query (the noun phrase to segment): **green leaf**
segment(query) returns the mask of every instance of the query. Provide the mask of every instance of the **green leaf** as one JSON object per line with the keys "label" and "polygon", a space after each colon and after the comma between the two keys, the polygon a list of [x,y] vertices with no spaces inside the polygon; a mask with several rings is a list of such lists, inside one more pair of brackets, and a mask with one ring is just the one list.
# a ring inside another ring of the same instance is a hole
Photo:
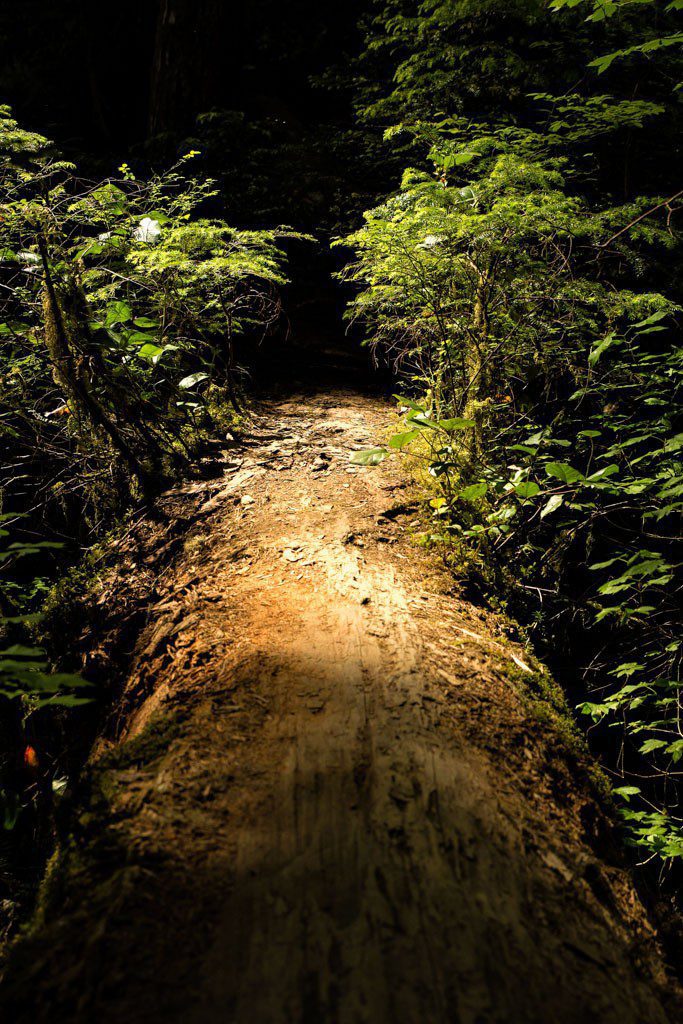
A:
{"label": "green leaf", "polygon": [[643,754],[647,754],[667,746],[667,741],[656,739],[649,739],[639,748],[639,752]]}
{"label": "green leaf", "polygon": [[647,318],[633,325],[635,329],[647,327],[660,321],[670,315],[668,311],[658,311]]}
{"label": "green leaf", "polygon": [[164,348],[154,344],[145,344],[138,350],[137,355],[139,357],[152,362],[156,362],[164,352]]}
{"label": "green leaf", "polygon": [[436,421],[438,427],[442,430],[448,432],[452,432],[465,429],[470,429],[475,427],[475,421],[473,420],[456,417],[447,419]]}
{"label": "green leaf", "polygon": [[540,518],[543,519],[560,508],[564,501],[563,497],[559,495],[551,495],[549,499],[541,513]]}
{"label": "green leaf", "polygon": [[419,413],[411,413],[406,417],[407,423],[412,424],[422,429],[439,430],[440,428],[439,423],[423,414]]}
{"label": "green leaf", "polygon": [[563,463],[550,462],[545,465],[545,471],[547,475],[558,479],[565,484],[570,484],[585,480],[582,473],[570,465]]}
{"label": "green leaf", "polygon": [[60,694],[46,699],[45,703],[51,706],[75,707],[93,703],[94,699],[93,697],[76,696],[71,694]]}
{"label": "green leaf", "polygon": [[679,739],[668,745],[666,753],[671,756],[674,763],[678,763],[683,757],[683,739]]}
{"label": "green leaf", "polygon": [[589,63],[588,66],[596,69],[599,74],[603,74],[611,66],[614,61],[622,55],[623,51],[616,51],[597,58]]}
{"label": "green leaf", "polygon": [[613,792],[617,795],[623,798],[626,802],[630,802],[630,797],[640,795],[640,788],[633,786],[623,786],[621,787],[614,788]]}
{"label": "green leaf", "polygon": [[605,704],[598,704],[590,702],[584,702],[578,706],[578,710],[583,714],[591,716],[595,722],[601,721],[605,716],[609,714],[610,710],[609,706]]}
{"label": "green leaf", "polygon": [[596,365],[603,353],[615,343],[621,343],[623,339],[620,338],[613,333],[612,332],[593,347],[589,354],[588,361],[590,365]]}
{"label": "green leaf", "polygon": [[421,413],[426,414],[426,408],[422,405],[418,404],[413,400],[396,394],[392,397],[401,405]]}
{"label": "green leaf", "polygon": [[206,380],[209,379],[209,374],[204,372],[197,372],[183,378],[179,383],[178,387],[185,390],[189,389]]}
{"label": "green leaf", "polygon": [[370,450],[356,452],[350,457],[350,462],[355,465],[364,466],[375,466],[381,463],[390,454],[384,449],[374,449]]}
{"label": "green leaf", "polygon": [[616,464],[611,464],[597,471],[586,478],[586,483],[596,483],[603,479],[614,475],[619,472],[619,466]]}
{"label": "green leaf", "polygon": [[108,305],[105,320],[106,327],[111,327],[120,324],[129,323],[132,319],[132,310],[128,303],[121,301],[116,301]]}
{"label": "green leaf", "polygon": [[3,812],[3,827],[5,831],[12,831],[17,823],[21,810],[21,804],[18,796],[14,793],[8,794],[4,789],[0,793],[0,806]]}
{"label": "green leaf", "polygon": [[0,656],[5,657],[10,657],[14,658],[19,657],[34,658],[44,656],[46,652],[42,647],[32,647],[16,644],[0,651]]}
{"label": "green leaf", "polygon": [[480,482],[468,486],[458,491],[458,497],[467,501],[472,501],[481,498],[487,493],[488,485],[486,482]]}
{"label": "green leaf", "polygon": [[514,451],[521,452],[525,454],[533,456],[536,455],[537,449],[533,447],[527,445],[521,444],[514,444],[509,447],[509,451]]}
{"label": "green leaf", "polygon": [[143,331],[134,331],[124,337],[126,342],[131,345],[136,345],[155,344],[157,340],[155,336]]}
{"label": "green leaf", "polygon": [[465,166],[479,155],[475,152],[467,151],[461,151],[440,158],[436,157],[434,162],[445,170],[449,170],[454,166]]}
{"label": "green leaf", "polygon": [[623,556],[616,556],[606,561],[591,564],[591,565],[587,567],[591,570],[599,570],[604,568],[608,568],[617,562],[625,560]]}
{"label": "green leaf", "polygon": [[517,496],[524,499],[532,498],[539,493],[541,489],[539,485],[533,481],[524,481],[515,485],[514,490]]}
{"label": "green leaf", "polygon": [[420,432],[418,429],[405,432],[392,436],[388,443],[390,448],[397,449],[402,449],[417,437],[419,436]]}

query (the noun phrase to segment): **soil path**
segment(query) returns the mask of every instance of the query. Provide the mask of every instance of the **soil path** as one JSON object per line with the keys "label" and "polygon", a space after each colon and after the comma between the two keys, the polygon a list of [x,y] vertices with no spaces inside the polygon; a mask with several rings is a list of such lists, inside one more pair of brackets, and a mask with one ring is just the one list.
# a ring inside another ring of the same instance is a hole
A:
{"label": "soil path", "polygon": [[[661,1024],[675,1019],[655,935],[624,868],[585,756],[558,711],[539,697],[549,680],[528,670],[529,655],[511,640],[507,624],[461,600],[439,559],[414,544],[415,507],[398,466],[353,469],[348,452],[381,442],[390,421],[390,409],[377,400],[341,392],[272,403],[263,409],[250,442],[226,452],[225,477],[175,495],[196,509],[195,524],[167,569],[154,556],[130,567],[129,587],[145,590],[150,622],[140,637],[118,711],[118,743],[100,743],[77,803],[76,829],[46,885],[42,922],[15,951],[1,1003],[13,1023],[196,1024]],[[99,602],[122,600],[104,587]]]}

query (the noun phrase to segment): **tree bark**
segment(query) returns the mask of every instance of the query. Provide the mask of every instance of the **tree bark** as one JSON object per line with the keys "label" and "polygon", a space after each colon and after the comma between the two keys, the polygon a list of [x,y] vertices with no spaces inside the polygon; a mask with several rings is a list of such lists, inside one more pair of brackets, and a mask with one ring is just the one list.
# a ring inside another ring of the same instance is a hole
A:
{"label": "tree bark", "polygon": [[154,58],[153,57],[149,126],[150,134],[181,133],[192,128],[196,115],[221,102],[226,69],[232,64],[228,43],[237,36],[234,30],[228,35],[226,4],[218,0],[159,0]]}
{"label": "tree bark", "polygon": [[152,482],[147,471],[95,395],[83,360],[75,351],[49,264],[47,247],[43,239],[38,238],[44,274],[43,303],[45,342],[52,364],[55,381],[63,390],[73,412],[81,424],[85,419],[107,436],[113,447],[122,457],[139,483],[146,497],[150,495]]}

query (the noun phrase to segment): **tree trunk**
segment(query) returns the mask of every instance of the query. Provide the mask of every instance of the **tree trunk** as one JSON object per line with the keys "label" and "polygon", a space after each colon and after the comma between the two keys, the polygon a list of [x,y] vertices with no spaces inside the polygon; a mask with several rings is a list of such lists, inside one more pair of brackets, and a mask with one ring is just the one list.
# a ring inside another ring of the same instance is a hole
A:
{"label": "tree trunk", "polygon": [[39,244],[44,274],[44,284],[42,296],[45,342],[52,365],[55,381],[63,390],[72,412],[76,417],[81,428],[84,420],[107,437],[116,451],[120,454],[139,483],[145,496],[150,496],[152,489],[152,479],[92,390],[91,380],[83,357],[72,340],[70,329],[64,314],[64,306],[58,294],[49,264],[46,244],[41,237]]}
{"label": "tree trunk", "polygon": [[467,399],[465,407],[465,416],[475,421],[475,450],[480,451],[483,438],[484,416],[484,406],[479,396],[486,394],[486,381],[485,356],[489,332],[488,311],[489,283],[486,274],[480,274],[475,295],[473,313],[473,324],[474,330],[467,349],[466,360],[468,380],[467,387]]}
{"label": "tree trunk", "polygon": [[232,64],[227,42],[238,35],[231,23],[231,33],[227,32],[227,5],[219,0],[159,0],[154,58],[153,58],[149,126],[150,134],[179,133],[191,129],[196,116],[222,101],[222,83],[226,68]]}

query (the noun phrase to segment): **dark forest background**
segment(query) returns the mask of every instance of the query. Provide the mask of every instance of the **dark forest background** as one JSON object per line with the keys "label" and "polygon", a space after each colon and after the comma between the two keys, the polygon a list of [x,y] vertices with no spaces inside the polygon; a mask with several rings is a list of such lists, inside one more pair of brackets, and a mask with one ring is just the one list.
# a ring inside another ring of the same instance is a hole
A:
{"label": "dark forest background", "polygon": [[260,0],[246,4],[180,0],[102,5],[73,0],[56,5],[40,0],[4,5],[0,92],[22,122],[56,140],[65,153],[86,162],[90,170],[108,173],[122,158],[154,165],[172,159],[181,143],[201,148],[208,173],[217,173],[223,183],[227,216],[251,223],[297,219],[299,227],[311,228],[333,223],[349,205],[349,193],[380,191],[368,170],[368,153],[352,153],[347,138],[353,124],[350,86],[343,85],[342,71],[361,48],[360,16],[369,5],[361,0],[330,7],[306,0],[283,4]]}

